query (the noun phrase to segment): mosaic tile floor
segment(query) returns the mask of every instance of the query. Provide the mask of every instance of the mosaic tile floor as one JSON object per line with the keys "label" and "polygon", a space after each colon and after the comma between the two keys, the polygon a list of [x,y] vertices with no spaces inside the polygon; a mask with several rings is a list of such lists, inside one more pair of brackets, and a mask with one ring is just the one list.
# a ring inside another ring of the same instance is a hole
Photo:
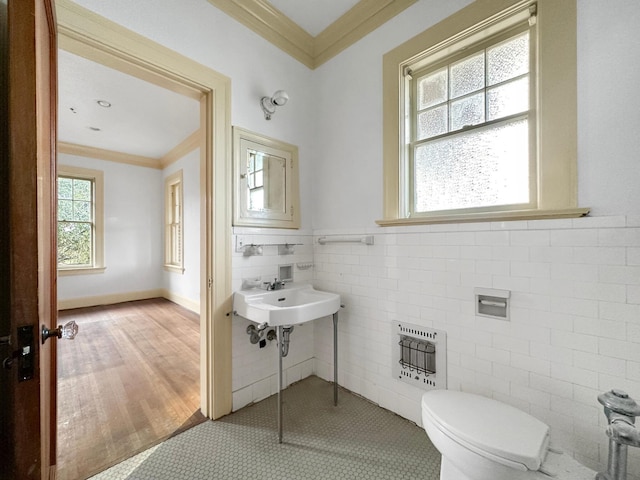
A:
{"label": "mosaic tile floor", "polygon": [[374,480],[412,479],[435,480],[439,478],[440,456],[422,428],[347,391],[340,389],[338,407],[333,407],[333,385],[314,376],[293,385],[283,392],[283,444],[277,443],[277,399],[275,395],[214,422],[208,421],[197,426],[93,477],[92,480],[121,480],[125,479],[156,480],[200,479],[245,480],[367,479]]}

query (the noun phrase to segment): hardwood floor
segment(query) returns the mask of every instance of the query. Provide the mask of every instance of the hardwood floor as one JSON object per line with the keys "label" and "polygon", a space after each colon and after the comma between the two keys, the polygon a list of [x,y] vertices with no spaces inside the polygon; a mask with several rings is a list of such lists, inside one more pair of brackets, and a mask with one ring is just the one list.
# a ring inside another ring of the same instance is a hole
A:
{"label": "hardwood floor", "polygon": [[60,342],[58,350],[58,480],[84,479],[206,419],[199,411],[199,316],[165,299],[153,299],[113,305],[69,310],[59,312],[59,323],[75,320],[79,326],[79,335],[72,341]]}

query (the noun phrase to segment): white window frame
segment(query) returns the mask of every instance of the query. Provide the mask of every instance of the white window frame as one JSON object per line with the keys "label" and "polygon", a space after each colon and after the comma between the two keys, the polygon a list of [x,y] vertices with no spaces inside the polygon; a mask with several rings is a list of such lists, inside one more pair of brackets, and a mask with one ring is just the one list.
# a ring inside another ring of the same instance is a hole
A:
{"label": "white window frame", "polygon": [[168,271],[183,274],[185,270],[184,267],[184,193],[183,170],[179,170],[165,178],[165,242],[164,269]]}
{"label": "white window frame", "polygon": [[93,233],[92,258],[93,262],[92,266],[84,266],[78,267],[72,266],[58,265],[58,275],[62,276],[88,274],[102,273],[105,271],[104,254],[104,173],[98,170],[66,165],[58,165],[57,170],[58,177],[65,177],[89,180],[93,182]]}
{"label": "white window frame", "polygon": [[[376,222],[383,226],[474,221],[488,221],[569,217],[578,217],[587,214],[589,209],[577,208],[577,175],[576,8],[575,0],[478,0],[386,54],[383,60],[383,135],[384,203],[383,219]],[[453,54],[461,47],[471,47],[530,18],[536,30],[537,54],[530,81],[535,91],[534,104],[530,105],[530,121],[534,121],[536,130],[533,186],[536,202],[520,209],[470,210],[428,213],[409,217],[405,185],[408,181],[405,119],[410,113],[407,90],[410,86],[406,74],[408,70],[420,68],[427,63],[436,62]]]}

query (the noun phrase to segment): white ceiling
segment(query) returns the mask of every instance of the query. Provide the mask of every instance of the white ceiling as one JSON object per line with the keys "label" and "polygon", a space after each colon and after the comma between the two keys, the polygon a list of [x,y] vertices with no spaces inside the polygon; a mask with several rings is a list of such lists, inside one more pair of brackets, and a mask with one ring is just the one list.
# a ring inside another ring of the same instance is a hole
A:
{"label": "white ceiling", "polygon": [[[67,52],[60,49],[58,61],[59,104],[58,141],[159,159],[184,140],[199,127],[199,105],[197,101]],[[353,7],[360,0],[270,0],[271,4],[312,35],[315,36]],[[91,10],[94,0],[74,0],[80,5]],[[99,107],[96,100],[105,100],[111,103],[111,108]],[[101,129],[94,132],[91,127]]]}
{"label": "white ceiling", "polygon": [[[58,137],[59,141],[159,159],[199,128],[199,103],[195,100],[62,50],[58,54],[59,79],[58,84]],[[112,107],[105,108],[98,105],[97,100],[108,100]],[[91,128],[101,129],[96,131]]]}
{"label": "white ceiling", "polygon": [[359,2],[359,0],[270,0],[270,3],[305,30],[311,35],[315,37]]}

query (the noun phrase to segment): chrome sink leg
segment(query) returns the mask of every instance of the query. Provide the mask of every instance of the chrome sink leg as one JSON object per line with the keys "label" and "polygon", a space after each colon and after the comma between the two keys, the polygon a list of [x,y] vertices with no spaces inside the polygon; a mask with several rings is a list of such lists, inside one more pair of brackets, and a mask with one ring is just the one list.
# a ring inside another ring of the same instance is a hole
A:
{"label": "chrome sink leg", "polygon": [[337,406],[338,400],[338,327],[338,312],[333,314],[333,323],[334,345],[334,390],[333,394],[334,398],[334,406]]}
{"label": "chrome sink leg", "polygon": [[277,397],[278,407],[277,421],[278,427],[278,443],[282,443],[283,432],[282,423],[282,375],[283,342],[283,326],[278,326],[277,338],[278,354],[278,379],[277,377],[278,385],[278,399]]}

